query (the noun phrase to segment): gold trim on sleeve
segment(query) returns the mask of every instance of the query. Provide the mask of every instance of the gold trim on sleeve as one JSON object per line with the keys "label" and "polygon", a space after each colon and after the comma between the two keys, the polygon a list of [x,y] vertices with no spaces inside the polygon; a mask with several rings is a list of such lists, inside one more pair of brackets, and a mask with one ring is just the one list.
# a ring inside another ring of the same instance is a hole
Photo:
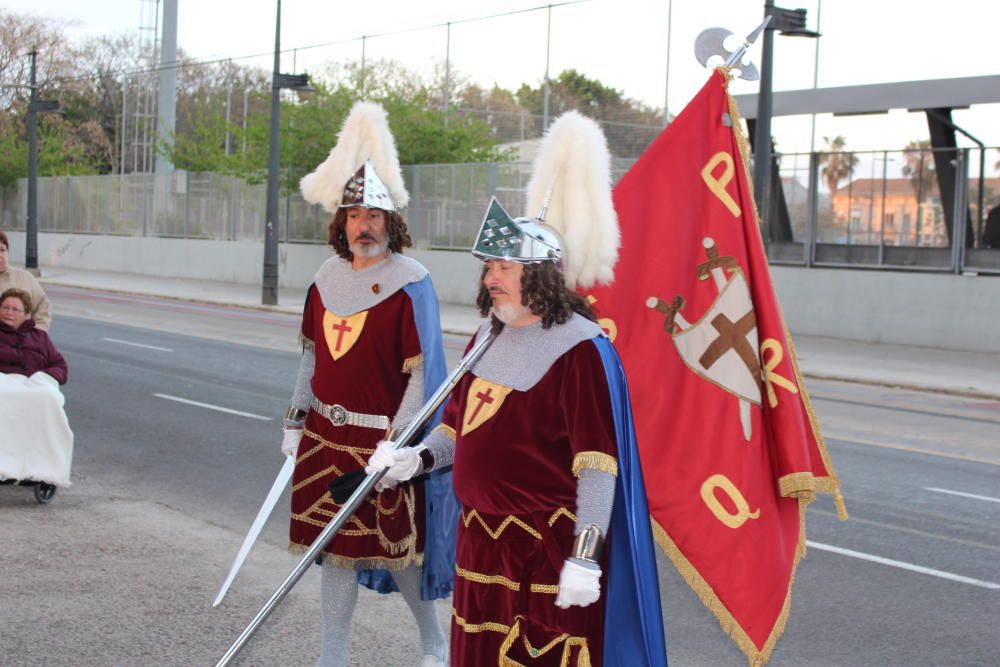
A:
{"label": "gold trim on sleeve", "polygon": [[581,469],[589,469],[598,470],[616,476],[618,475],[618,464],[616,459],[612,456],[602,452],[596,451],[583,451],[577,453],[574,458],[572,466],[572,473],[575,477],[579,477],[579,473]]}
{"label": "gold trim on sleeve", "polygon": [[423,353],[405,359],[402,366],[402,372],[408,374],[412,372],[415,369],[423,364]]}
{"label": "gold trim on sleeve", "polygon": [[453,441],[457,440],[456,439],[456,433],[455,429],[443,423],[439,423],[432,431],[439,431],[448,437]]}
{"label": "gold trim on sleeve", "polygon": [[313,350],[314,352],[315,346],[314,341],[306,337],[300,332],[298,335],[298,341],[301,347],[305,350]]}

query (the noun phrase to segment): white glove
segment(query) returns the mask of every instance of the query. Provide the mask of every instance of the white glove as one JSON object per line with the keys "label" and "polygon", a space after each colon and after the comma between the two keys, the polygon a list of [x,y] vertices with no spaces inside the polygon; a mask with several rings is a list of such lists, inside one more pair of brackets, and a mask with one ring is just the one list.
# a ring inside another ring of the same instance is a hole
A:
{"label": "white glove", "polygon": [[394,450],[394,443],[384,440],[379,442],[365,469],[366,474],[370,475],[385,468],[386,472],[376,485],[376,492],[395,487],[400,482],[409,480],[420,471],[421,463],[418,453],[411,447],[404,447],[398,450]]}
{"label": "white glove", "polygon": [[281,445],[281,451],[284,456],[296,456],[303,431],[301,428],[283,428],[284,434]]}
{"label": "white glove", "polygon": [[585,607],[597,601],[600,596],[600,579],[602,572],[599,566],[587,567],[567,559],[561,571],[559,585],[559,591],[554,604],[563,609],[575,606]]}
{"label": "white glove", "polygon": [[37,371],[30,376],[30,380],[48,387],[54,388],[58,390],[59,386],[59,382],[54,377],[43,371]]}

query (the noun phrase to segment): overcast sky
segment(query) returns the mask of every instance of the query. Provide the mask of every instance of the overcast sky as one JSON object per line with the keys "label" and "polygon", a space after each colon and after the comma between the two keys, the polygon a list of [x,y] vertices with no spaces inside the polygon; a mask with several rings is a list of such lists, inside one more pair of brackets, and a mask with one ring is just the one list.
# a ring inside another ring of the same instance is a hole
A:
{"label": "overcast sky", "polygon": [[[365,0],[358,2],[283,0],[282,48],[301,48],[294,56],[298,71],[361,56],[361,36],[408,31],[364,40],[367,58],[394,58],[425,71],[446,56],[446,28],[415,29],[451,21],[451,66],[475,82],[515,87],[522,82],[538,83],[544,75],[546,51],[546,9],[469,22],[463,20],[542,6],[540,0]],[[786,0],[778,4],[809,9],[809,28],[820,22],[818,81],[820,87],[996,74],[1000,3],[986,0],[954,0],[934,4],[907,0]],[[763,2],[743,0],[672,0],[668,76],[668,0],[590,0],[552,8],[550,74],[572,67],[653,106],[662,107],[669,90],[669,109],[677,113],[704,82],[708,74],[693,57],[693,40],[705,27],[720,26],[742,34],[750,31],[761,19]],[[194,58],[239,57],[273,51],[276,0],[179,0],[178,45]],[[4,0],[5,9],[72,21],[71,35],[113,34],[138,30],[154,0]],[[894,149],[927,136],[925,116],[901,111],[889,115],[851,118],[818,117],[816,136],[844,134],[853,149]],[[813,87],[816,41],[802,38],[776,37],[774,90]],[[990,146],[1000,146],[1000,104],[955,112],[954,120]],[[774,128],[780,148],[787,152],[809,150],[810,118],[777,119]],[[758,84],[739,81],[732,88],[733,93],[756,92]],[[240,60],[270,68],[270,57]],[[292,54],[283,56],[283,70],[292,71]],[[759,46],[750,53],[759,58]]]}

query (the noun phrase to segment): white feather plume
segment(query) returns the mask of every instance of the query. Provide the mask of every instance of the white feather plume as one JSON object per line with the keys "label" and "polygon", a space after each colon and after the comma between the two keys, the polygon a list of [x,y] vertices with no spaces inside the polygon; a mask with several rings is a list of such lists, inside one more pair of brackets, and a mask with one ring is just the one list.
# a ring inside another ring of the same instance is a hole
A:
{"label": "white feather plume", "polygon": [[544,222],[557,231],[565,241],[563,261],[565,282],[571,288],[587,288],[596,283],[608,284],[613,280],[620,244],[620,231],[611,196],[610,154],[605,136],[596,122],[575,111],[568,111],[554,121],[543,140],[533,166],[533,172],[527,188],[528,217],[538,216],[550,187],[552,192]]}
{"label": "white feather plume", "polygon": [[366,160],[370,159],[380,179],[384,182],[397,209],[402,209],[407,205],[409,198],[403,179],[395,143],[388,124],[387,114],[379,104],[371,102],[356,102],[344,122],[336,143],[326,160],[312,172],[301,179],[300,190],[305,200],[312,204],[320,204],[330,213],[336,212],[343,198],[344,186]]}

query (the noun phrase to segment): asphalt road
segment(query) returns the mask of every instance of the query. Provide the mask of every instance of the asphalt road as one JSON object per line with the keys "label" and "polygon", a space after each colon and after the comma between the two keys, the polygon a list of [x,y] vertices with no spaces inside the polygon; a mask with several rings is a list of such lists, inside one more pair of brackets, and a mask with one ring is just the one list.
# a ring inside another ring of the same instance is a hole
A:
{"label": "asphalt road", "polygon": [[[829,497],[820,497],[808,511],[809,554],[798,569],[790,619],[770,665],[1000,665],[1000,403],[850,384],[808,382],[852,519],[839,523]],[[280,421],[297,368],[296,316],[61,288],[52,293],[58,316],[52,335],[71,366],[66,408],[76,436],[74,487],[61,492],[45,512],[60,513],[60,503],[76,499],[83,508],[108,497],[143,503],[144,511],[186,523],[180,539],[203,540],[212,563],[172,564],[174,578],[197,572],[198,584],[178,582],[172,603],[201,608],[212,596],[279,466]],[[743,665],[746,661],[665,559],[660,560],[661,589],[670,659],[674,665]],[[258,598],[239,597],[238,618],[205,634],[206,646],[160,652],[157,664],[204,664],[204,655],[217,657],[247,620],[286,573],[257,566],[233,587],[252,589]],[[36,664],[16,652],[34,641],[17,610],[0,611],[0,623],[12,620],[19,636],[5,648],[9,631],[0,630],[0,663]],[[362,598],[354,634],[384,637],[383,603],[375,596]],[[385,653],[355,638],[355,664],[410,665],[413,649]],[[288,497],[281,500],[263,536],[265,554],[280,551],[287,543]],[[121,650],[129,642],[122,638],[89,662],[63,657],[46,664],[151,664]],[[0,496],[0,516],[24,517],[29,508],[7,488]],[[296,615],[314,615],[315,581],[307,578],[301,585],[312,590],[295,601]],[[93,613],[112,622],[119,610],[96,593],[90,603]],[[171,608],[168,627],[201,622]],[[294,642],[295,634],[272,630],[261,642]],[[450,361],[458,358],[465,340],[447,337]],[[285,630],[300,624],[286,612],[275,622]],[[5,587],[30,601],[30,592],[10,582]],[[305,637],[315,635],[315,619],[309,618]],[[312,638],[301,651],[308,657],[316,642]],[[279,567],[295,561],[274,556]]]}

